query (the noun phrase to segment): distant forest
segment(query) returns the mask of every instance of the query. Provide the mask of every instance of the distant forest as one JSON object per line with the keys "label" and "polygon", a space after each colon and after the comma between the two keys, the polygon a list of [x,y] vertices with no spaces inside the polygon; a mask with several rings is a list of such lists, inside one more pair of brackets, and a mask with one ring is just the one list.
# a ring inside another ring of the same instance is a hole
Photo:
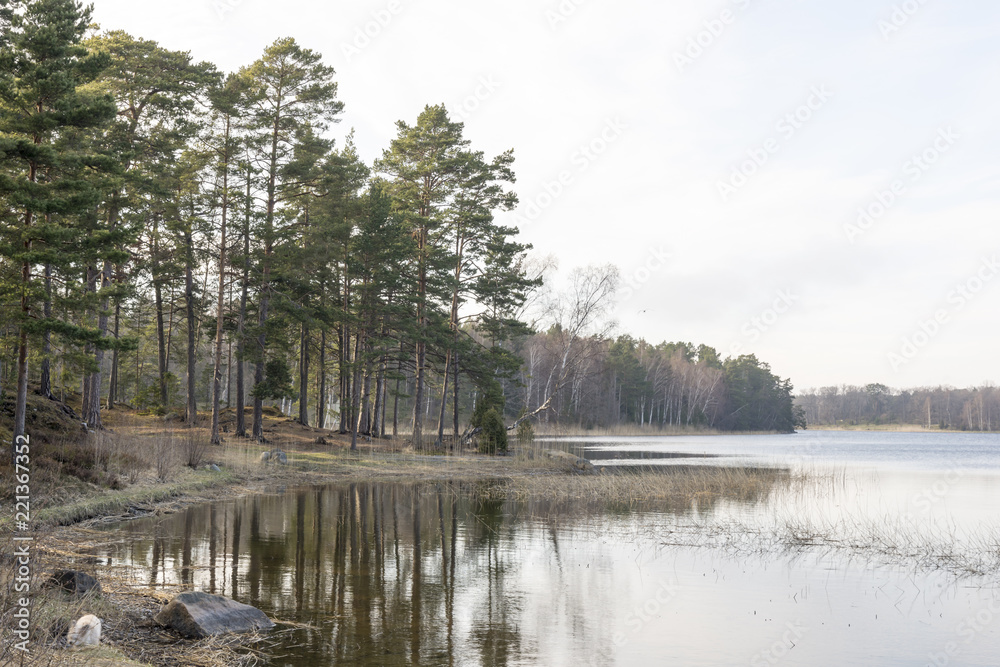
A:
{"label": "distant forest", "polygon": [[928,428],[952,429],[974,431],[1000,431],[1000,388],[990,385],[975,388],[959,389],[950,387],[922,388],[903,390],[892,389],[882,384],[869,384],[865,386],[826,387],[801,393],[795,398],[796,406],[803,411],[807,424],[811,426],[854,425],[889,425],[893,424],[922,425]]}
{"label": "distant forest", "polygon": [[614,266],[575,269],[565,294],[547,292],[545,262],[530,260],[516,229],[499,224],[494,215],[516,207],[513,150],[492,157],[474,149],[443,106],[427,106],[412,123],[398,121],[395,137],[371,165],[360,159],[350,132],[337,144],[329,132],[343,113],[333,69],[316,53],[285,37],[267,48],[260,59],[232,73],[120,31],[92,34],[90,10],[71,0],[0,1],[0,383],[7,436],[24,434],[28,391],[82,401],[82,421],[99,430],[102,411],[122,406],[177,416],[194,426],[200,410],[212,414],[212,441],[219,442],[220,409],[237,406],[235,436],[262,438],[262,407],[275,404],[302,422],[360,436],[406,435],[419,445],[465,435],[492,409],[509,429],[530,418],[588,427],[624,424],[789,431],[797,424],[789,385],[753,356],[722,360],[712,348],[611,338],[603,323],[618,286]]}

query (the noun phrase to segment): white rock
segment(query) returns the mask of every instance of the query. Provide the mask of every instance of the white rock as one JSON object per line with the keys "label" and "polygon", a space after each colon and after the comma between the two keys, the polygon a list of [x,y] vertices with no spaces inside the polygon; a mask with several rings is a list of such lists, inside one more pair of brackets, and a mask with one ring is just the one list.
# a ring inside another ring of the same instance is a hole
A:
{"label": "white rock", "polygon": [[92,614],[88,614],[80,618],[69,631],[67,635],[67,639],[68,645],[72,647],[91,646],[95,646],[100,643],[102,626],[101,620]]}

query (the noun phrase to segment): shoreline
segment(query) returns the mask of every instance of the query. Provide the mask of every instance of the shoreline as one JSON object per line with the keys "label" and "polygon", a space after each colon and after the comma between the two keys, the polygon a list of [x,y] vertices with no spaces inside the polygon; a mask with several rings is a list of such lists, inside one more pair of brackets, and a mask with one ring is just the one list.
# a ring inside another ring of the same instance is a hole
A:
{"label": "shoreline", "polygon": [[[724,495],[745,484],[751,490],[763,481],[745,473],[741,479],[710,476],[686,486],[682,479],[698,477],[693,470],[674,476],[683,482],[668,490],[665,478],[633,480],[632,476],[580,474],[569,461],[543,454],[546,438],[582,437],[574,434],[539,435],[535,447],[517,447],[510,456],[494,457],[475,453],[445,454],[432,450],[425,453],[401,449],[401,439],[360,443],[358,452],[349,452],[347,438],[331,432],[304,427],[284,418],[268,421],[268,445],[232,438],[220,447],[209,447],[199,470],[179,466],[169,482],[152,481],[149,473],[120,490],[89,488],[87,492],[36,511],[36,585],[56,567],[77,567],[89,572],[95,546],[118,541],[117,532],[100,529],[108,523],[172,514],[192,505],[231,500],[256,494],[279,493],[290,488],[356,482],[497,481],[496,493],[524,499],[549,497],[574,506],[632,496],[632,503],[664,503],[669,498],[711,498],[713,484]],[[176,664],[237,665],[265,639],[256,636],[194,641],[177,638],[163,645],[163,632],[150,619],[170,595],[124,578],[102,581],[106,592],[94,605],[107,617],[105,642],[97,652],[65,650],[50,629],[66,621],[54,621],[38,630],[34,645],[41,654],[32,664],[156,667]],[[119,427],[131,447],[151,445],[166,427],[161,420],[148,419],[137,428]],[[37,592],[42,606],[52,605],[51,618],[78,616],[82,607],[48,599],[48,594]],[[288,465],[261,462],[260,454],[277,447],[288,453]],[[203,436],[204,429],[178,430],[184,437]],[[160,648],[151,653],[148,646],[155,636]],[[10,531],[9,517],[2,518],[0,528]],[[204,468],[213,462],[222,468],[217,473]],[[775,544],[788,548],[779,535]],[[811,430],[873,430],[840,428]],[[649,436],[668,436],[653,431]]]}
{"label": "shoreline", "polygon": [[[238,499],[257,494],[279,493],[287,488],[357,482],[399,482],[489,480],[501,483],[526,476],[569,477],[569,466],[558,460],[472,455],[443,456],[367,451],[352,454],[339,451],[324,452],[287,450],[288,465],[253,463],[242,469],[238,467],[247,447],[242,444],[223,446],[210,461],[231,464],[218,473],[203,469],[179,471],[173,481],[139,485],[123,490],[100,490],[68,503],[54,503],[37,512],[32,531],[32,598],[34,606],[32,652],[24,665],[123,667],[154,667],[197,664],[210,667],[256,663],[246,657],[257,652],[257,644],[266,644],[266,636],[238,635],[192,640],[177,637],[164,644],[165,632],[150,621],[170,596],[122,577],[99,576],[103,591],[99,596],[72,600],[40,586],[56,568],[70,568],[93,572],[95,550],[119,540],[115,530],[101,530],[101,525],[172,514],[192,505]],[[92,649],[69,650],[65,646],[64,635],[69,624],[87,612],[99,615],[105,627],[101,645]],[[0,549],[0,563],[15,562],[5,546]],[[0,582],[8,589],[9,572],[0,571]],[[0,527],[9,534],[13,525],[6,516]]]}

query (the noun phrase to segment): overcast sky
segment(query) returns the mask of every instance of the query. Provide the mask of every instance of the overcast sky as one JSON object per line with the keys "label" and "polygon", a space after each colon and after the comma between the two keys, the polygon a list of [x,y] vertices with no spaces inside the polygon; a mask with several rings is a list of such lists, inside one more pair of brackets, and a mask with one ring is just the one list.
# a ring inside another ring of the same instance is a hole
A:
{"label": "overcast sky", "polygon": [[255,60],[273,40],[290,35],[335,67],[346,112],[333,133],[340,139],[353,127],[362,157],[371,162],[394,137],[396,119],[412,123],[426,104],[445,103],[476,147],[492,155],[514,147],[521,206],[506,222],[516,222],[540,255],[557,255],[562,270],[594,263],[615,263],[625,279],[617,312],[619,330],[654,341],[683,340],[714,345],[724,354],[755,353],[799,388],[879,382],[898,387],[946,384],[965,386],[1000,380],[1000,112],[1000,3],[977,0],[705,1],[511,0],[489,3],[449,0],[378,0],[348,3],[247,0],[174,0],[169,3],[95,0],[95,19],[103,29],[122,29],[232,71]]}

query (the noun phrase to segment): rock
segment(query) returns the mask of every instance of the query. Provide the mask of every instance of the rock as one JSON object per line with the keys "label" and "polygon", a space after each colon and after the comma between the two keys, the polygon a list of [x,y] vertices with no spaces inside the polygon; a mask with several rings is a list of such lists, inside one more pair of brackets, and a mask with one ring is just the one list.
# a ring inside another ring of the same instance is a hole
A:
{"label": "rock", "polygon": [[320,436],[315,439],[315,444],[320,445],[327,445],[328,443],[324,436]]}
{"label": "rock", "polygon": [[567,452],[549,449],[544,451],[550,457],[564,461],[576,469],[582,471],[594,471],[594,465],[588,460]]}
{"label": "rock", "polygon": [[251,606],[242,604],[226,597],[200,592],[185,592],[178,595],[153,618],[158,624],[169,627],[190,638],[201,638],[213,635],[248,632],[273,628],[274,624],[263,612]]}
{"label": "rock", "polygon": [[261,463],[274,462],[283,465],[287,464],[287,456],[281,449],[273,449],[275,450],[263,452],[260,457]]}
{"label": "rock", "polygon": [[214,472],[221,472],[221,468],[216,464],[212,463],[214,464],[210,464],[209,469]]}
{"label": "rock", "polygon": [[67,634],[67,642],[70,647],[76,647],[95,646],[100,644],[102,628],[101,620],[92,614],[89,614],[79,618]]}
{"label": "rock", "polygon": [[60,588],[72,594],[76,597],[81,597],[90,593],[101,593],[101,588],[100,583],[92,576],[85,573],[73,570],[56,570],[46,585]]}

